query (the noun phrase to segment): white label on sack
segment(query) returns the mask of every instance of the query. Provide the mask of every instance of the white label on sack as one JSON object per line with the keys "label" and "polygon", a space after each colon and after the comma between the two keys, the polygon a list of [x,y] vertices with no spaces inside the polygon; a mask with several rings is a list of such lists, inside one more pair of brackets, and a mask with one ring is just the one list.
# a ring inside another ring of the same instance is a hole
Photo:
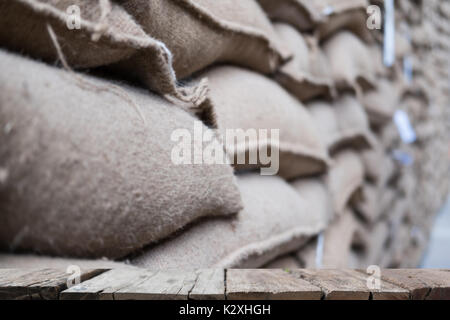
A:
{"label": "white label on sack", "polygon": [[322,14],[326,16],[328,16],[334,13],[334,9],[333,6],[329,6],[331,5],[327,6],[323,9]]}
{"label": "white label on sack", "polygon": [[385,66],[390,67],[394,64],[395,60],[395,15],[394,0],[385,0],[384,3],[385,12],[384,25],[384,43],[383,58]]}
{"label": "white label on sack", "polygon": [[397,149],[392,152],[392,154],[393,158],[400,163],[405,166],[409,166],[413,164],[414,163],[414,159],[413,155],[412,155],[407,152],[400,150]]}
{"label": "white label on sack", "polygon": [[407,56],[403,58],[403,65],[404,77],[407,83],[410,84],[411,84],[413,75],[413,69],[411,57]]}
{"label": "white label on sack", "polygon": [[316,255],[315,264],[317,269],[323,268],[322,267],[323,254],[324,244],[324,235],[322,231],[318,236],[317,243],[316,251]]}
{"label": "white label on sack", "polygon": [[396,126],[400,136],[403,142],[407,144],[410,144],[416,141],[416,134],[413,128],[409,118],[406,112],[402,110],[397,110],[394,115],[394,122]]}

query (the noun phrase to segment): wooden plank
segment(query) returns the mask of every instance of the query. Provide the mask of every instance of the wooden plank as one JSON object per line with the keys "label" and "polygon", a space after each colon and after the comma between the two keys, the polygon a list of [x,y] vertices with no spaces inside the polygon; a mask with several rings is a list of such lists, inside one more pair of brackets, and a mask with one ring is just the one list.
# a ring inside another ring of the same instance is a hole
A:
{"label": "wooden plank", "polygon": [[[67,288],[67,281],[70,275],[62,270],[49,269],[33,270],[15,270],[7,269],[7,271],[2,270],[0,273],[2,273],[0,285],[0,299],[45,299],[54,300],[59,298],[60,292]],[[81,281],[94,276],[104,271],[102,270],[87,270],[81,272]]]}
{"label": "wooden plank", "polygon": [[189,299],[198,300],[225,300],[225,270],[221,269],[204,269],[197,271],[197,277],[194,286],[189,294]]}
{"label": "wooden plank", "polygon": [[387,269],[382,271],[381,278],[384,280],[406,289],[410,291],[411,299],[417,300],[434,299],[441,299],[450,300],[450,272],[443,270],[408,269]]}
{"label": "wooden plank", "polygon": [[325,300],[369,300],[371,291],[370,291],[365,282],[351,274],[347,273],[342,270],[323,269],[315,270],[310,270],[303,269],[299,270],[292,270],[291,273],[299,278],[306,280],[323,290],[325,295]]}
{"label": "wooden plank", "polygon": [[187,300],[190,292],[193,288],[197,277],[196,271],[186,271],[171,270],[167,271],[147,271],[145,279],[141,281],[133,283],[114,292],[114,300],[159,300],[163,299],[168,300]]}
{"label": "wooden plank", "polygon": [[130,284],[142,281],[148,277],[148,271],[141,269],[128,269],[124,270],[120,269],[112,269],[98,276],[83,282],[60,293],[60,299],[65,300],[114,300],[114,293],[122,288],[130,285]]}
{"label": "wooden plank", "polygon": [[323,294],[321,289],[304,280],[291,276],[288,272],[281,270],[264,270],[260,269],[254,270],[241,270],[231,269],[226,271],[226,297],[230,300],[280,300],[284,299],[291,300],[320,300]]}
{"label": "wooden plank", "polygon": [[362,270],[344,270],[343,272],[351,275],[356,278],[357,278],[366,283],[366,287],[370,289],[371,295],[373,300],[409,300],[410,294],[409,290],[403,288],[389,282],[380,279],[380,289],[372,289],[367,286],[367,281],[370,275]]}

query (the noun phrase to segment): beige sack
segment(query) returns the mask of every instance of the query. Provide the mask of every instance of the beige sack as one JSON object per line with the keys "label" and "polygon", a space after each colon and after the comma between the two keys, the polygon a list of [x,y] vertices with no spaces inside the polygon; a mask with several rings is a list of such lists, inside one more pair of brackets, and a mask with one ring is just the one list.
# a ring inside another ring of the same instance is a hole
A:
{"label": "beige sack", "polygon": [[327,182],[333,202],[334,213],[339,216],[343,214],[347,205],[356,191],[362,186],[364,175],[363,165],[358,155],[351,151],[342,151],[333,158],[333,163],[327,176]]}
{"label": "beige sack", "polygon": [[390,188],[379,189],[374,184],[365,183],[362,189],[362,199],[359,201],[355,201],[354,205],[355,209],[364,219],[367,223],[373,224],[379,220],[381,216],[391,209],[392,206],[396,197],[396,193],[394,189]]}
{"label": "beige sack", "polygon": [[334,148],[333,152],[337,149],[345,147],[351,147],[357,149],[371,148],[376,144],[376,140],[370,130],[368,117],[362,106],[354,96],[350,94],[344,94],[339,99],[334,102],[333,109],[336,115],[336,118],[340,132],[341,140]]}
{"label": "beige sack", "polygon": [[245,208],[234,219],[218,219],[205,221],[186,230],[177,236],[147,249],[143,254],[132,261],[136,265],[152,269],[165,269],[169,268],[186,269],[209,268],[213,267],[226,268],[256,268],[264,265],[279,256],[291,252],[305,243],[307,239],[324,229],[328,218],[326,212],[311,211],[311,206],[317,205],[313,201],[300,195],[279,177],[265,177],[254,174],[238,176],[238,182]]}
{"label": "beige sack", "polygon": [[50,255],[118,258],[169,235],[199,217],[230,215],[239,211],[242,206],[230,165],[175,165],[170,156],[179,144],[172,141],[171,136],[175,129],[182,129],[192,135],[196,119],[180,109],[146,91],[124,86],[119,87],[110,82],[68,72],[1,51],[0,56],[0,125],[1,129],[0,166],[7,175],[0,187],[0,210],[1,214],[0,233],[0,246],[4,249],[28,250]]}
{"label": "beige sack", "polygon": [[333,222],[326,230],[324,234],[323,254],[322,261],[322,267],[325,268],[344,269],[350,267],[350,259],[352,242],[357,226],[356,219],[350,209],[346,209],[343,215]]}
{"label": "beige sack", "polygon": [[323,53],[315,42],[311,37],[304,36],[288,24],[281,23],[276,23],[275,29],[280,36],[289,47],[293,53],[293,58],[282,66],[275,76],[275,79],[284,87],[299,99],[305,101],[320,97],[331,98],[334,94],[332,83],[331,75],[329,71],[328,62]]}
{"label": "beige sack", "polygon": [[356,99],[351,95],[347,94],[342,96],[332,104],[320,101],[315,101],[308,104],[307,108],[314,120],[318,129],[320,127],[321,137],[331,154],[334,154],[345,148],[361,149],[372,148],[376,143],[375,139],[370,131],[367,115],[362,107]]}
{"label": "beige sack", "polygon": [[[227,149],[231,156],[234,154],[235,158],[250,152],[254,154],[267,146],[279,149],[279,175],[287,179],[323,173],[327,169],[328,157],[326,147],[322,142],[318,131],[309,113],[304,106],[275,82],[261,75],[251,71],[234,67],[223,67],[211,68],[211,70],[201,75],[208,78],[210,86],[210,98],[218,129],[224,136],[227,129],[250,130],[268,130],[268,136],[267,140],[262,134],[257,134],[256,138],[250,135],[247,143],[237,144],[233,141],[226,141]],[[279,130],[279,143],[270,139],[272,129]],[[244,164],[235,163],[236,169],[246,169],[251,167],[249,161]],[[258,157],[258,166],[263,166],[260,162]]]}
{"label": "beige sack", "polygon": [[399,107],[400,91],[397,83],[394,83],[386,79],[383,79],[377,82],[377,90],[371,90],[364,95],[362,102],[367,112],[371,124],[375,126],[380,126],[384,125],[392,120],[395,110]]}
{"label": "beige sack", "polygon": [[372,54],[369,46],[365,45],[361,40],[351,33],[347,31],[342,31],[329,38],[323,45],[323,49],[328,59],[334,81],[337,88],[342,90],[347,89],[351,89],[359,91],[360,88],[365,91],[376,87],[375,76],[377,71],[375,65],[372,60]]}
{"label": "beige sack", "polygon": [[[71,68],[91,68],[108,65],[112,65],[126,76],[140,79],[151,88],[162,94],[171,96],[185,103],[199,105],[203,102],[205,89],[203,84],[198,88],[179,87],[176,83],[175,73],[172,67],[172,54],[163,43],[147,35],[140,26],[135,23],[132,17],[117,4],[104,1],[63,0],[10,0],[0,2],[0,11],[2,15],[0,22],[0,45],[13,50],[23,52],[36,58],[51,62],[60,59],[65,59]],[[76,6],[81,10],[80,29],[76,29],[75,21],[72,14],[77,11],[70,12],[71,6]],[[49,26],[56,37],[53,39]],[[56,48],[59,44],[61,52]]]}
{"label": "beige sack", "polygon": [[254,69],[263,73],[272,73],[282,61],[289,57],[289,53],[278,38],[270,22],[255,0],[235,0],[221,1],[199,0],[121,0],[123,7],[130,13],[149,35],[163,42],[173,54],[173,65],[178,78],[184,78],[214,63],[223,62],[236,64]]}
{"label": "beige sack", "polygon": [[369,31],[366,26],[367,15],[366,14],[366,9],[369,4],[367,0],[291,0],[258,0],[271,19],[288,23],[294,26],[301,31],[311,31],[315,28],[321,39],[325,38],[338,31],[344,29],[351,31],[368,41],[372,39]]}

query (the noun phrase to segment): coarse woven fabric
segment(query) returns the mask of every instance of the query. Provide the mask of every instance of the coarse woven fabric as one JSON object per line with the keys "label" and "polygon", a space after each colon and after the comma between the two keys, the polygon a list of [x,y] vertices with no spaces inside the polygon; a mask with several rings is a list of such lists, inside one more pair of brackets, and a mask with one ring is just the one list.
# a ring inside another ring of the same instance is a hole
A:
{"label": "coarse woven fabric", "polygon": [[[71,68],[91,68],[108,65],[119,72],[123,76],[140,79],[151,89],[161,94],[173,97],[182,104],[198,106],[202,103],[205,96],[205,90],[204,85],[189,87],[181,87],[177,84],[177,80],[172,65],[172,54],[163,43],[147,35],[131,16],[118,5],[107,1],[59,0],[12,0],[0,2],[0,10],[2,17],[0,24],[0,46],[51,62],[61,58],[61,54]],[[80,29],[69,29],[67,24],[74,19],[69,10],[72,6],[77,6],[81,10]],[[54,31],[56,39],[52,40],[48,27]],[[61,48],[61,53],[56,49],[54,41],[58,42]]]}
{"label": "coarse woven fabric", "polygon": [[362,186],[364,178],[364,172],[363,165],[358,154],[356,152],[349,150],[343,150],[333,157],[333,162],[326,178],[329,191],[333,200],[334,215],[338,216],[342,215],[349,202],[356,191]]}
{"label": "coarse woven fabric", "polygon": [[369,91],[363,96],[362,103],[368,115],[370,123],[375,126],[382,126],[392,121],[394,113],[399,103],[401,91],[400,85],[387,79],[381,79],[377,81],[377,89]]}
{"label": "coarse woven fabric", "polygon": [[135,265],[152,269],[190,269],[216,267],[221,268],[257,268],[264,265],[276,257],[293,251],[326,227],[327,213],[310,210],[313,205],[312,200],[300,195],[278,176],[260,176],[256,174],[247,174],[238,176],[238,183],[245,208],[233,219],[212,219],[196,225],[180,234],[174,238],[150,248],[131,262]]}
{"label": "coarse woven fabric", "polygon": [[215,63],[223,62],[241,65],[263,73],[273,73],[280,63],[289,57],[290,53],[279,39],[268,19],[255,0],[242,1],[238,0],[220,1],[198,0],[121,0],[122,5],[137,21],[149,35],[165,43],[173,55],[173,64],[175,71],[180,79],[191,75],[195,72]]}
{"label": "coarse woven fabric", "polygon": [[332,79],[328,62],[323,53],[319,48],[317,41],[310,36],[304,36],[291,26],[284,23],[276,23],[274,26],[281,39],[288,45],[293,53],[293,58],[284,64],[275,75],[275,79],[290,92],[303,102],[312,99],[322,97],[329,99],[334,96],[334,89],[332,83]]}
{"label": "coarse woven fabric", "polygon": [[[244,69],[228,66],[213,68],[200,76],[207,77],[210,88],[210,98],[212,109],[219,131],[224,132],[228,129],[255,130],[266,129],[270,135],[271,129],[279,129],[279,143],[264,139],[259,133],[255,139],[252,135],[245,144],[237,144],[233,141],[226,141],[228,151],[234,150],[235,157],[240,154],[252,152],[253,153],[268,146],[279,149],[280,157],[279,175],[287,179],[291,179],[302,176],[316,175],[325,172],[329,161],[326,147],[322,142],[319,132],[306,108],[274,81],[257,73]],[[248,165],[235,164],[236,169],[248,169]]]}
{"label": "coarse woven fabric", "polygon": [[337,218],[326,230],[324,233],[324,240],[322,262],[322,268],[326,268],[345,269],[350,267],[350,257],[352,246],[353,237],[357,227],[357,221],[351,210],[347,208],[342,216]]}
{"label": "coarse woven fabric", "polygon": [[332,75],[335,85],[338,90],[345,90],[352,89],[358,92],[376,88],[375,76],[377,72],[376,67],[372,60],[373,55],[370,49],[371,47],[365,44],[357,37],[353,34],[347,31],[341,31],[332,36],[324,42],[323,47],[324,52],[328,59]]}
{"label": "coarse woven fabric", "polygon": [[243,207],[230,165],[175,165],[171,158],[174,147],[180,145],[170,139],[175,129],[183,129],[192,136],[192,144],[201,138],[192,134],[196,119],[184,111],[164,100],[143,90],[125,86],[116,86],[111,82],[72,73],[2,51],[0,55],[0,128],[9,128],[1,131],[0,165],[8,176],[0,187],[0,247],[10,250],[27,250],[52,255],[83,257],[98,257],[119,258],[155,241],[162,239],[198,218],[210,215],[218,216],[235,214]]}
{"label": "coarse woven fabric", "polygon": [[328,103],[323,101],[315,101],[307,104],[307,109],[312,116],[318,128],[321,128],[321,136],[328,149],[331,154],[335,154],[345,148],[351,148],[357,150],[362,150],[373,147],[376,143],[375,139],[369,128],[369,124],[366,113],[356,98],[349,94],[344,94],[332,103]]}
{"label": "coarse woven fabric", "polygon": [[367,15],[366,10],[369,4],[367,0],[316,0],[312,1],[308,0],[258,0],[261,5],[271,19],[291,24],[301,31],[315,31],[318,36],[322,39],[328,37],[334,33],[344,29],[351,31],[366,41],[371,41],[372,37],[366,26]]}

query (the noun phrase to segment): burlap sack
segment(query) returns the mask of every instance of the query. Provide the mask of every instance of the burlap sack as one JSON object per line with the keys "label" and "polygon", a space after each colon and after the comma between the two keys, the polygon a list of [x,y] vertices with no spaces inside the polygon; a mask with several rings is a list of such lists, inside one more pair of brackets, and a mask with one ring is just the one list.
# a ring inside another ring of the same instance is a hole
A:
{"label": "burlap sack", "polygon": [[331,77],[327,63],[328,62],[323,53],[315,42],[312,37],[307,38],[287,24],[277,22],[274,26],[281,39],[288,45],[293,53],[293,58],[283,65],[275,75],[275,79],[284,87],[299,99],[305,101],[320,97],[330,98],[334,95]]}
{"label": "burlap sack", "polygon": [[341,139],[338,144],[334,146],[332,152],[344,147],[350,147],[356,149],[372,148],[376,143],[375,139],[370,130],[368,117],[362,106],[354,96],[350,94],[344,94],[339,99],[334,102],[333,109],[336,115],[336,119],[340,132]]}
{"label": "burlap sack", "polygon": [[371,224],[373,224],[378,221],[383,214],[390,210],[393,204],[396,197],[396,193],[394,189],[390,188],[380,189],[375,185],[366,182],[362,188],[362,199],[354,202],[354,208],[365,221]]}
{"label": "burlap sack", "polygon": [[265,177],[254,174],[238,176],[238,182],[244,204],[244,208],[235,219],[218,219],[205,221],[196,225],[173,238],[148,249],[140,256],[131,261],[135,265],[152,269],[165,269],[169,268],[186,269],[208,268],[213,267],[224,268],[256,268],[265,265],[276,257],[291,252],[302,245],[309,238],[325,228],[327,218],[325,212],[315,212],[310,209],[311,203],[309,199],[301,196],[279,177]]}
{"label": "burlap sack", "polygon": [[[208,77],[210,89],[210,99],[215,117],[215,121],[220,132],[224,135],[226,130],[268,130],[269,134],[272,129],[279,130],[279,143],[266,139],[262,135],[250,136],[245,144],[227,140],[226,147],[229,153],[234,150],[235,159],[240,154],[254,153],[267,146],[279,149],[279,175],[287,179],[308,175],[320,174],[326,170],[328,159],[326,147],[322,142],[319,132],[305,107],[275,82],[261,75],[245,69],[224,66],[211,69],[200,76]],[[235,168],[240,169],[249,169],[249,162],[241,164],[235,163]],[[258,166],[262,165],[258,160]]]}
{"label": "burlap sack", "polygon": [[362,107],[356,99],[350,95],[343,95],[331,105],[321,101],[316,101],[308,104],[307,107],[315,122],[317,127],[321,129],[321,136],[330,153],[334,154],[347,147],[355,149],[364,149],[373,147],[376,143],[375,139],[370,131],[368,120],[366,115]]}
{"label": "burlap sack", "polygon": [[356,219],[350,209],[346,209],[343,215],[333,222],[326,230],[324,234],[324,239],[322,263],[322,268],[327,268],[342,269],[349,268],[352,242],[357,226]]}
{"label": "burlap sack", "polygon": [[372,226],[362,225],[364,224],[358,224],[355,237],[364,243],[364,256],[362,260],[362,268],[366,268],[371,265],[380,265],[383,260],[383,257],[386,253],[386,246],[388,242],[389,236],[389,227],[385,220],[380,222]]}
{"label": "burlap sack", "polygon": [[317,128],[320,128],[320,135],[323,142],[326,146],[328,150],[333,150],[342,140],[341,133],[337,119],[335,111],[332,104],[322,101],[315,101],[307,104],[307,108],[311,115]]}
{"label": "burlap sack", "polygon": [[366,26],[366,19],[367,21],[366,10],[368,4],[368,0],[316,0],[312,1],[308,0],[258,0],[261,5],[271,19],[288,23],[294,26],[301,31],[312,31],[314,28],[321,38],[325,38],[333,33],[343,29],[350,30],[364,39],[370,41],[372,38]]}
{"label": "burlap sack", "polygon": [[351,151],[342,151],[333,158],[333,162],[327,176],[327,182],[333,201],[333,205],[334,213],[339,216],[343,214],[346,207],[354,193],[362,186],[364,175],[363,165],[358,155]]}
{"label": "burlap sack", "polygon": [[192,136],[196,119],[177,107],[146,91],[124,86],[115,86],[110,82],[68,72],[1,51],[0,56],[0,126],[7,129],[1,131],[0,166],[7,175],[0,187],[0,245],[3,249],[30,250],[50,255],[119,258],[170,234],[196,219],[207,215],[222,216],[238,212],[242,206],[230,165],[176,165],[171,155],[181,143],[170,140],[174,130],[182,129]]}
{"label": "burlap sack", "polygon": [[196,0],[121,0],[123,7],[130,13],[149,35],[163,42],[173,54],[173,66],[178,77],[183,78],[214,63],[223,62],[236,64],[254,69],[263,73],[272,73],[282,61],[289,57],[289,53],[278,38],[268,19],[255,0],[241,1],[242,0],[222,1]]}
{"label": "burlap sack", "polygon": [[82,270],[103,269],[127,269],[123,271],[125,272],[132,269],[138,269],[131,265],[120,262],[116,262],[108,260],[103,260],[67,259],[54,257],[25,254],[0,254],[0,269],[4,268],[23,269],[52,269],[59,270],[66,272],[71,266],[78,267]]}
{"label": "burlap sack", "polygon": [[375,83],[376,68],[373,62],[370,47],[364,44],[361,40],[351,33],[347,31],[342,31],[329,38],[323,45],[323,49],[328,59],[334,81],[337,88],[342,90],[347,89],[352,89],[358,91],[363,91],[377,87]]}
{"label": "burlap sack", "polygon": [[[0,21],[0,46],[25,53],[34,57],[51,62],[64,59],[71,68],[91,68],[108,65],[112,65],[126,76],[140,79],[150,88],[162,94],[171,96],[184,103],[200,105],[204,98],[205,87],[202,83],[199,88],[178,87],[176,80],[175,73],[172,67],[172,54],[163,43],[147,35],[126,11],[118,5],[108,1],[60,0],[11,0],[0,2],[0,10],[2,17]],[[68,25],[75,27],[73,16],[70,10],[71,6],[78,6],[81,16],[79,29],[69,29]]]}
{"label": "burlap sack", "polygon": [[300,263],[302,267],[302,268],[309,269],[314,269],[319,268],[322,266],[316,264],[317,254],[317,237],[308,242],[308,243],[295,253],[295,257]]}
{"label": "burlap sack", "polygon": [[363,96],[362,103],[368,115],[370,123],[374,126],[382,126],[391,121],[395,111],[399,107],[400,93],[400,89],[398,84],[386,79],[382,79],[377,82],[377,89],[369,91]]}

